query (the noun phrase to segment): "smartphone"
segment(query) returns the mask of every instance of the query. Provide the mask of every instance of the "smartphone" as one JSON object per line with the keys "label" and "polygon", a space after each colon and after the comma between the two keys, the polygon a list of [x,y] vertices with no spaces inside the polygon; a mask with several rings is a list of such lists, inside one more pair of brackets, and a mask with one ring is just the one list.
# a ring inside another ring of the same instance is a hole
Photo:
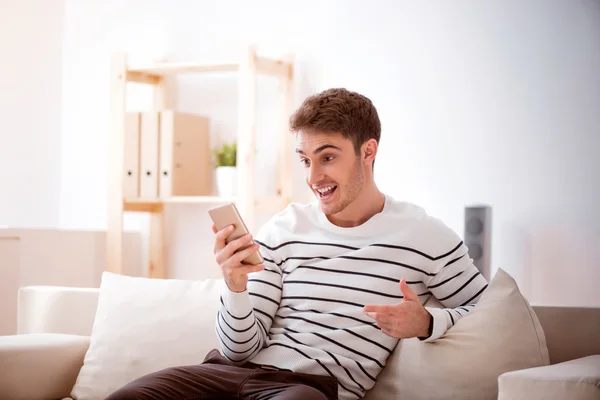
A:
{"label": "smartphone", "polygon": [[[226,239],[226,244],[248,233],[249,232],[234,203],[229,203],[224,205],[212,208],[208,210],[210,216],[218,231],[219,231],[230,225],[234,225],[234,230]],[[264,260],[258,251],[245,258],[242,262],[250,265],[262,264]],[[243,250],[254,243],[249,241],[248,245],[242,247],[238,251]]]}

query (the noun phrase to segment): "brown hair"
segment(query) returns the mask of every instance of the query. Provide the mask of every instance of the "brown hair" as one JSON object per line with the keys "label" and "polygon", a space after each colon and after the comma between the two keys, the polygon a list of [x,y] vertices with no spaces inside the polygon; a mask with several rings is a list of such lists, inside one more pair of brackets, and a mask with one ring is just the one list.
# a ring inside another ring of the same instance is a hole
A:
{"label": "brown hair", "polygon": [[321,132],[340,132],[344,137],[349,139],[353,142],[355,153],[359,154],[361,145],[372,137],[379,143],[381,131],[381,126],[377,111],[370,99],[358,93],[342,88],[332,88],[308,97],[290,118],[289,124],[291,132],[297,132],[303,129]]}

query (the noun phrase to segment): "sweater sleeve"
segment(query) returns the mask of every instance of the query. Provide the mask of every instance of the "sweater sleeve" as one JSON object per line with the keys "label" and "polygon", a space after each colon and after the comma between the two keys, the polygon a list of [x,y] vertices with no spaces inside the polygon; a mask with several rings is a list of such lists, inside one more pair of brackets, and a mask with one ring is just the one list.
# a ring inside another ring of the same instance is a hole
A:
{"label": "sweater sleeve", "polygon": [[249,278],[246,291],[242,292],[231,292],[226,285],[221,298],[221,307],[217,314],[216,331],[220,346],[221,353],[231,361],[240,364],[251,360],[265,345],[269,331],[280,303],[282,287],[282,274],[281,261],[277,259],[276,254],[269,245],[273,236],[268,226],[264,226],[253,239],[260,245],[260,252],[265,261],[263,270],[249,274]]}
{"label": "sweater sleeve", "polygon": [[482,276],[470,257],[466,246],[457,234],[441,222],[437,222],[434,237],[439,238],[439,244],[446,246],[446,250],[432,261],[434,274],[425,282],[428,289],[432,294],[445,308],[426,307],[427,311],[433,316],[433,325],[432,334],[422,341],[428,342],[435,341],[441,337],[460,319],[468,314],[474,307],[488,285],[486,279]]}

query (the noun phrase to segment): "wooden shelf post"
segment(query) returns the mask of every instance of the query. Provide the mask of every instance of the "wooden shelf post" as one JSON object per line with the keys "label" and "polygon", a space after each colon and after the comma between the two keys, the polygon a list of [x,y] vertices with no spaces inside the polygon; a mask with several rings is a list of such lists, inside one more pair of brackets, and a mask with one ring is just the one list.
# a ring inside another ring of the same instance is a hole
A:
{"label": "wooden shelf post", "polygon": [[126,93],[127,59],[126,54],[115,54],[111,61],[110,83],[111,87],[110,98],[110,118],[109,151],[108,192],[108,214],[106,244],[107,248],[107,270],[114,273],[123,274],[123,187],[124,165],[124,145]]}
{"label": "wooden shelf post", "polygon": [[255,155],[256,151],[255,132],[256,106],[256,50],[251,47],[242,54],[239,70],[238,93],[238,124],[237,147],[237,206],[249,230],[253,232],[255,228],[254,207],[255,187],[254,183],[255,171]]}

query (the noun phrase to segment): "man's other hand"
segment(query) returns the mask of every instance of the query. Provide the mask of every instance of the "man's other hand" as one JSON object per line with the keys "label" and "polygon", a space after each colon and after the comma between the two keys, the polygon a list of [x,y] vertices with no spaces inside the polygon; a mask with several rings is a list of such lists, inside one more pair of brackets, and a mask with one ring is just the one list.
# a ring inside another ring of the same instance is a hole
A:
{"label": "man's other hand", "polygon": [[431,314],[422,306],[417,295],[408,285],[405,279],[400,280],[400,289],[404,297],[400,303],[388,305],[365,305],[363,310],[367,315],[375,320],[378,327],[387,335],[396,338],[407,338],[416,337],[425,338],[429,336],[430,326],[433,322]]}

